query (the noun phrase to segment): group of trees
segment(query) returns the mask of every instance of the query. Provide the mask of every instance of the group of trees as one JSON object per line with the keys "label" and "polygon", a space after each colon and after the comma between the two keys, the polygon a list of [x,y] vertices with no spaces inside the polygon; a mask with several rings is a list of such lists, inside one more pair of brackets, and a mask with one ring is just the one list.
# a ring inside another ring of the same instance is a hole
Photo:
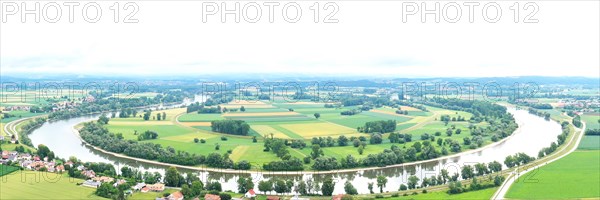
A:
{"label": "group of trees", "polygon": [[158,138],[158,133],[154,131],[146,130],[148,131],[143,132],[142,134],[138,135],[138,141],[149,140]]}
{"label": "group of trees", "polygon": [[535,158],[527,155],[527,154],[520,152],[514,155],[510,155],[506,157],[504,163],[507,167],[511,168],[511,167],[523,165],[535,160]]}
{"label": "group of trees", "polygon": [[217,132],[222,133],[237,135],[247,135],[249,130],[250,130],[250,127],[245,121],[241,120],[215,120],[211,122],[211,128],[213,132]]}
{"label": "group of trees", "polygon": [[358,114],[362,112],[362,111],[357,109],[354,109],[350,110],[346,110],[339,113],[342,115],[346,115],[346,116]]}
{"label": "group of trees", "polygon": [[356,129],[360,132],[369,133],[379,132],[377,133],[386,133],[395,131],[396,127],[396,123],[397,124],[395,120],[378,120],[380,121],[376,121],[366,122],[364,126],[363,127],[359,127]]}
{"label": "group of trees", "polygon": [[[48,116],[49,119],[53,120],[73,118],[92,113],[96,113],[112,111],[114,112],[119,110],[127,112],[127,110],[131,110],[138,108],[145,107],[162,103],[171,103],[180,102],[188,96],[183,92],[167,91],[164,95],[160,94],[152,98],[147,97],[131,98],[110,97],[106,98],[106,94],[93,92],[89,93],[97,99],[93,102],[82,102],[81,105],[77,106],[72,109],[67,109],[51,112]],[[128,113],[133,114],[133,111]]]}
{"label": "group of trees", "polygon": [[[29,137],[28,136],[33,130],[39,127],[44,124],[47,120],[47,118],[39,117],[34,119],[22,126],[22,131],[19,132],[19,139],[21,143],[31,147],[33,147],[33,145]],[[14,135],[11,137],[15,137]],[[16,142],[19,143],[19,141]]]}

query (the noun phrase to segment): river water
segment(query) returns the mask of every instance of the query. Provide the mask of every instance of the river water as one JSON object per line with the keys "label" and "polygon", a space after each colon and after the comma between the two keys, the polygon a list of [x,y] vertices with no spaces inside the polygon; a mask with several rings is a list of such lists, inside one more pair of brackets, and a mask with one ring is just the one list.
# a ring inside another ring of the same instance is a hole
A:
{"label": "river water", "polygon": [[[531,156],[537,156],[537,152],[544,147],[548,147],[550,143],[556,141],[556,136],[562,132],[559,124],[553,121],[547,121],[537,116],[530,114],[525,110],[517,110],[509,107],[508,111],[513,114],[519,126],[512,136],[501,142],[480,150],[460,154],[449,158],[415,164],[410,164],[394,167],[327,174],[314,174],[298,172],[292,172],[284,175],[265,172],[249,172],[235,174],[203,171],[202,169],[194,170],[204,183],[208,180],[221,182],[224,190],[237,191],[237,177],[242,176],[252,176],[255,183],[255,188],[258,192],[258,181],[276,176],[285,179],[312,179],[318,183],[327,176],[333,176],[336,183],[334,194],[344,193],[343,184],[349,180],[361,194],[369,193],[367,183],[371,182],[375,183],[375,191],[379,191],[376,185],[376,177],[382,175],[388,177],[388,182],[383,191],[397,191],[400,184],[406,184],[409,176],[414,175],[420,178],[437,175],[441,169],[447,169],[452,174],[459,171],[459,168],[465,164],[471,164],[479,162],[487,163],[496,160],[502,164],[506,156],[519,152],[523,152]],[[30,137],[34,145],[44,144],[54,151],[56,156],[63,158],[75,156],[85,162],[103,162],[112,163],[119,169],[123,166],[129,166],[144,171],[164,173],[166,167],[119,158],[93,150],[83,144],[72,131],[72,127],[80,123],[97,119],[99,115],[87,116],[47,123],[33,131]],[[180,172],[189,172],[189,169],[181,169]]]}

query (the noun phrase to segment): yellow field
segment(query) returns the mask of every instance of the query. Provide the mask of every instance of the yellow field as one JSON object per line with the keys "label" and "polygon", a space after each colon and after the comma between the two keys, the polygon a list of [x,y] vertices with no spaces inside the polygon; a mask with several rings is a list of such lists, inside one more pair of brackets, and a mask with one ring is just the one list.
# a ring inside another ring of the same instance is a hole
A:
{"label": "yellow field", "polygon": [[374,110],[370,110],[370,112],[382,113],[383,114],[393,115],[406,117],[410,117],[412,116],[400,115],[395,113],[395,112],[383,110],[379,110],[373,109]]}
{"label": "yellow field", "polygon": [[243,146],[238,146],[232,150],[232,154],[228,157],[231,159],[235,162],[236,162],[242,159],[244,154],[245,154],[250,147],[249,146],[241,145]]}
{"label": "yellow field", "polygon": [[251,125],[251,128],[261,135],[270,135],[271,133],[275,134],[273,136],[276,138],[290,139],[290,137],[283,133],[275,129],[268,125]]}
{"label": "yellow field", "polygon": [[222,116],[227,117],[244,117],[263,116],[288,116],[299,115],[299,113],[293,112],[270,112],[252,113],[243,113],[237,112],[239,113],[227,113],[222,115]]}
{"label": "yellow field", "polygon": [[401,110],[412,111],[422,111],[420,110],[419,109],[407,106],[400,106],[401,108]]}
{"label": "yellow field", "polygon": [[359,135],[356,130],[343,126],[327,122],[321,123],[299,124],[285,124],[279,125],[282,127],[301,136],[305,138],[309,138],[323,136],[342,135],[351,136],[354,134]]}

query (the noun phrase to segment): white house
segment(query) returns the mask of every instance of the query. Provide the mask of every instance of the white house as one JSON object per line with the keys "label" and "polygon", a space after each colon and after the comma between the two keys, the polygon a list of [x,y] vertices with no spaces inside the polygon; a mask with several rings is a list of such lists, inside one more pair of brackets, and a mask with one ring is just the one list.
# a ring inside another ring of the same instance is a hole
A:
{"label": "white house", "polygon": [[253,189],[249,189],[247,193],[245,193],[244,197],[249,198],[257,197],[256,196],[256,194]]}

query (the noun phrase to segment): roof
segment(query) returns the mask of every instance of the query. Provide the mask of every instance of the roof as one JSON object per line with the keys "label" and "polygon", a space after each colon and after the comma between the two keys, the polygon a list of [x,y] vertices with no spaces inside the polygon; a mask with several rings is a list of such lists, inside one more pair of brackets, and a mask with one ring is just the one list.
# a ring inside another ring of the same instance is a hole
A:
{"label": "roof", "polygon": [[220,196],[211,194],[206,194],[204,198],[206,200],[219,200],[221,199]]}
{"label": "roof", "polygon": [[339,195],[334,195],[332,198],[332,200],[341,200],[344,195],[345,194],[337,194]]}
{"label": "roof", "polygon": [[176,191],[176,192],[170,194],[169,196],[170,198],[179,199],[183,199],[184,196],[183,195],[180,191]]}
{"label": "roof", "polygon": [[247,194],[248,193],[251,195],[255,195],[256,194],[253,189],[249,189],[251,190],[248,190]]}
{"label": "roof", "polygon": [[267,196],[267,200],[278,200],[281,199],[277,196]]}

